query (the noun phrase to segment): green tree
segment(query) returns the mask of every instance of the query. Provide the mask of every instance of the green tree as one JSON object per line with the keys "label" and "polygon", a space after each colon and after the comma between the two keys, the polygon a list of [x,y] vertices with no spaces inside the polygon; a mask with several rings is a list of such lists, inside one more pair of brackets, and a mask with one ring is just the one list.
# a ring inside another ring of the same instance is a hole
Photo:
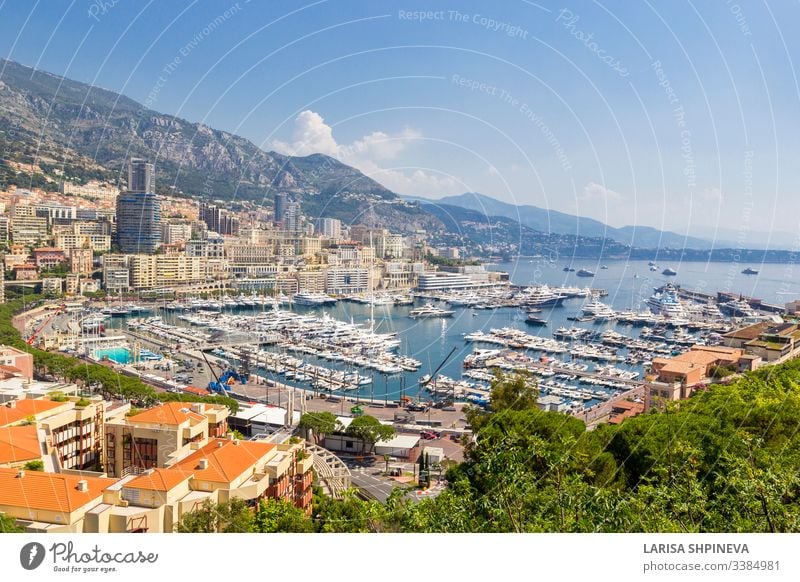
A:
{"label": "green tree", "polygon": [[44,471],[44,465],[43,461],[39,460],[34,460],[26,463],[23,468],[30,471]]}
{"label": "green tree", "polygon": [[214,504],[207,500],[199,508],[184,515],[176,526],[176,532],[181,533],[246,533],[252,531],[253,521],[253,513],[243,500],[238,498],[233,498],[228,501]]}
{"label": "green tree", "polygon": [[346,434],[360,439],[368,445],[368,453],[372,452],[376,442],[383,440],[387,440],[393,437],[395,432],[392,426],[382,424],[378,419],[369,415],[363,415],[354,419],[346,429]]}
{"label": "green tree", "polygon": [[308,533],[314,531],[313,523],[301,510],[285,500],[262,499],[257,507],[253,520],[252,531],[256,533]]}
{"label": "green tree", "polygon": [[4,514],[0,513],[0,533],[21,533],[25,530],[17,525],[15,519]]}
{"label": "green tree", "polygon": [[302,415],[298,425],[301,430],[308,431],[312,431],[315,443],[320,444],[324,439],[326,435],[331,434],[342,428],[341,424],[333,413],[327,412],[309,412]]}

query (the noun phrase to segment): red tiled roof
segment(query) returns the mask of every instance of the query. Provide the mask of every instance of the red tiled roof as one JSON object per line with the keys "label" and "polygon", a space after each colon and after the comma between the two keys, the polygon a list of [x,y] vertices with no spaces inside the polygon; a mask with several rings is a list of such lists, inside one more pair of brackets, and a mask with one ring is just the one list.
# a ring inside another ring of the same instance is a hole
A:
{"label": "red tiled roof", "polygon": [[127,422],[136,422],[171,425],[176,426],[190,420],[202,421],[205,417],[204,415],[191,411],[191,403],[177,402],[168,402],[159,406],[146,410],[128,418]]}
{"label": "red tiled roof", "polygon": [[[0,469],[0,505],[52,511],[71,512],[101,497],[104,490],[116,482],[114,479],[77,476],[30,471],[25,471],[23,477],[19,478],[17,469]],[[89,489],[84,492],[78,490],[78,483],[85,479]]]}
{"label": "red tiled roof", "polygon": [[33,424],[28,426],[24,426],[0,428],[0,464],[10,464],[40,459],[41,457],[41,447],[38,439],[37,430]]}
{"label": "red tiled roof", "polygon": [[[229,483],[251,468],[271,450],[275,448],[275,444],[240,440],[235,442],[227,439],[212,439],[207,445],[177,463],[173,467],[194,473],[194,477],[199,480]],[[207,469],[201,469],[199,463],[203,459],[207,459]]]}
{"label": "red tiled roof", "polygon": [[125,484],[126,488],[161,491],[165,492],[170,490],[182,482],[192,477],[192,473],[177,469],[154,469],[151,473],[145,474],[139,476]]}

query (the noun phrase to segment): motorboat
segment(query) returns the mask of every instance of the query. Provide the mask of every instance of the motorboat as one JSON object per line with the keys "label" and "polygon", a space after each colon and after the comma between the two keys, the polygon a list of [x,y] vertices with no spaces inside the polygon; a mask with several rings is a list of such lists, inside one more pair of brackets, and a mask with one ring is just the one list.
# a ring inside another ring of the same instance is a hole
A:
{"label": "motorboat", "polygon": [[520,296],[524,305],[537,307],[560,306],[567,296],[555,293],[546,285],[525,288]]}
{"label": "motorboat", "polygon": [[451,317],[455,312],[451,310],[445,310],[430,304],[427,304],[419,308],[413,309],[409,312],[409,317],[414,318],[432,318]]}

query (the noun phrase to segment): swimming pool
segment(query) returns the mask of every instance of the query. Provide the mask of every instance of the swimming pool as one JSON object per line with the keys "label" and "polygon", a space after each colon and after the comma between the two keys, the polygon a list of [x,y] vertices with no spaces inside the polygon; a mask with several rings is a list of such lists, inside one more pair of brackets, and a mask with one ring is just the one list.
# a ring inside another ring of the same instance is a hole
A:
{"label": "swimming pool", "polygon": [[94,352],[95,357],[101,360],[105,357],[114,362],[121,364],[127,364],[132,361],[131,352],[127,348],[121,347],[111,348],[99,349]]}

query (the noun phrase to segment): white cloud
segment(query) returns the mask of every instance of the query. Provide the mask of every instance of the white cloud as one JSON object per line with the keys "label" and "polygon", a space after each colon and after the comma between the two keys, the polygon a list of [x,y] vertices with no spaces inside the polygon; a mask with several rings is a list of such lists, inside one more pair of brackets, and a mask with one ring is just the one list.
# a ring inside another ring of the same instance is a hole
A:
{"label": "white cloud", "polygon": [[584,188],[581,200],[595,202],[601,202],[610,203],[620,201],[623,197],[621,194],[594,182],[589,182]]}
{"label": "white cloud", "polygon": [[350,144],[339,144],[334,137],[332,128],[326,123],[321,115],[313,111],[307,110],[300,113],[295,119],[291,142],[273,141],[271,146],[274,150],[287,155],[302,156],[318,153],[329,155],[358,169],[368,176],[392,190],[401,194],[431,196],[451,194],[462,191],[463,187],[458,181],[448,176],[441,176],[419,169],[395,169],[378,164],[395,160],[415,141],[423,137],[421,132],[408,128],[397,134],[376,131],[357,139]]}
{"label": "white cloud", "polygon": [[291,145],[277,140],[271,145],[275,150],[288,155],[303,156],[315,153],[321,153],[333,156],[338,154],[338,146],[332,134],[332,128],[325,123],[323,118],[316,112],[308,110],[302,112],[296,117]]}

